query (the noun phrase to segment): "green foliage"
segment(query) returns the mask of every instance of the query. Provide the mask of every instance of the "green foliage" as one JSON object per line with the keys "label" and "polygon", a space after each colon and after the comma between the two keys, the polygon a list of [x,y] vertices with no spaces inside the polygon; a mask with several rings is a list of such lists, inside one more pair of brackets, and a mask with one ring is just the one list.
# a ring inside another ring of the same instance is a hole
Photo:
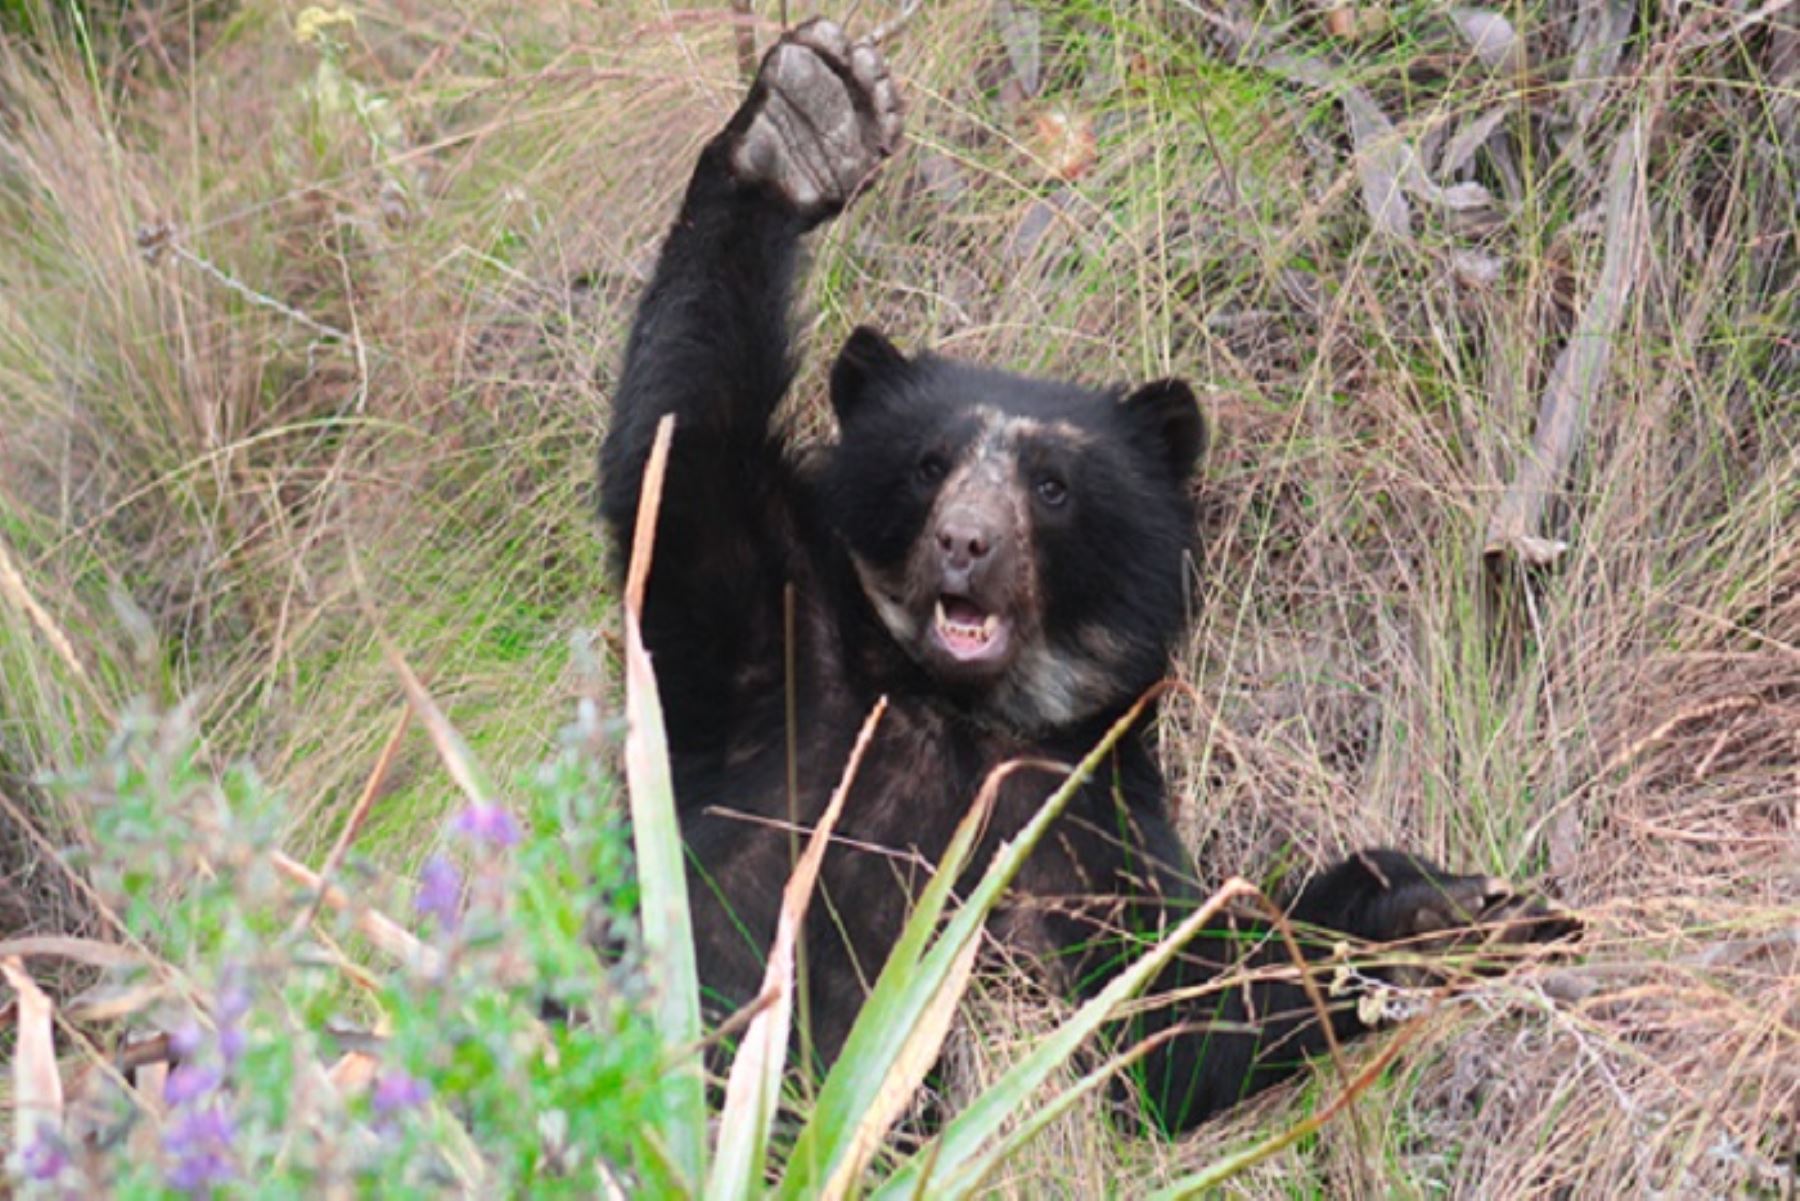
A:
{"label": "green foliage", "polygon": [[[562,750],[516,789],[523,821],[464,810],[447,836],[459,862],[435,856],[409,902],[387,889],[393,912],[419,911],[432,964],[395,968],[376,961],[353,972],[367,987],[350,989],[340,947],[356,940],[354,917],[324,909],[315,931],[300,921],[315,900],[276,872],[269,856],[286,814],[282,799],[247,768],[209,772],[183,713],[160,718],[135,710],[99,761],[53,785],[86,812],[95,850],[76,857],[132,943],[155,952],[141,965],[112,972],[105,990],[149,989],[156,999],[142,1016],[171,1036],[182,1058],[167,1085],[160,1160],[141,1163],[124,1141],[89,1164],[92,1179],[128,1195],[179,1193],[196,1179],[234,1182],[260,1196],[305,1196],[346,1185],[364,1196],[433,1196],[478,1182],[495,1195],[592,1195],[631,1172],[643,1153],[637,1134],[657,1123],[657,1081],[671,1055],[647,1015],[641,955],[635,949],[636,882],[617,796],[586,741],[571,731]],[[334,1088],[322,1074],[354,1047],[369,1055],[374,1078],[366,1088]],[[349,885],[379,879],[371,866],[353,857],[340,877]],[[151,1122],[113,1097],[119,1123]],[[571,1012],[567,1022],[540,1019],[546,1000]]]}

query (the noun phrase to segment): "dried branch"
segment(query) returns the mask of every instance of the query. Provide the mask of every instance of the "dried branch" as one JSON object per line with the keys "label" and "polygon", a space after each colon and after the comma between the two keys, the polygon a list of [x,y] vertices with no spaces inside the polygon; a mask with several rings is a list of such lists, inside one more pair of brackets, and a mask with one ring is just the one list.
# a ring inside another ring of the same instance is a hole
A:
{"label": "dried branch", "polygon": [[755,78],[758,62],[757,48],[754,23],[753,0],[731,0],[730,6],[734,16],[734,29],[739,73],[743,83],[748,86]]}
{"label": "dried branch", "polygon": [[879,26],[868,36],[868,40],[875,45],[880,45],[900,34],[923,6],[923,0],[907,0],[898,14],[890,21]]}

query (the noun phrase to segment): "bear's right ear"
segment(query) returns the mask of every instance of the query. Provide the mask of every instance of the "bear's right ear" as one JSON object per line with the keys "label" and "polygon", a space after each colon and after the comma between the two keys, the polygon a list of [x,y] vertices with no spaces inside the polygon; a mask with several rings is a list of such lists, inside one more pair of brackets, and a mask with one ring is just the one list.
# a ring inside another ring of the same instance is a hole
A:
{"label": "bear's right ear", "polygon": [[1148,433],[1175,477],[1184,481],[1192,475],[1207,448],[1209,437],[1206,421],[1194,392],[1186,382],[1178,379],[1164,379],[1142,386],[1120,401],[1122,409]]}
{"label": "bear's right ear", "polygon": [[830,376],[830,396],[834,411],[842,423],[866,395],[871,384],[905,371],[911,364],[905,355],[881,333],[868,326],[858,326],[847,340],[832,368]]}

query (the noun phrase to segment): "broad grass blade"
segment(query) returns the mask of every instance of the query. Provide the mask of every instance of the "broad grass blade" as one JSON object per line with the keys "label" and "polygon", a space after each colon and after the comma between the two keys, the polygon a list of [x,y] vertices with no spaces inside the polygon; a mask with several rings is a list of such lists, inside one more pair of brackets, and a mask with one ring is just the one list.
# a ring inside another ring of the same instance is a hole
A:
{"label": "broad grass blade", "polygon": [[785,887],[777,929],[761,991],[774,999],[752,1022],[740,1044],[730,1072],[713,1164],[705,1195],[712,1201],[738,1201],[760,1193],[771,1123],[777,1107],[789,1036],[795,979],[796,944],[832,832],[876,728],[888,705],[883,696],[870,712],[853,747],[841,779]]}
{"label": "broad grass blade", "polygon": [[[891,1201],[924,1192],[933,1197],[962,1195],[921,1179],[927,1163],[939,1181],[957,1177],[968,1164],[967,1187],[973,1187],[998,1161],[997,1155],[970,1162],[983,1143],[1028,1102],[1037,1088],[1111,1017],[1119,1006],[1136,994],[1230,899],[1257,891],[1246,880],[1233,877],[1155,947],[1118,976],[979,1097],[939,1135],[937,1149],[914,1157],[875,1193],[876,1201]],[[997,1150],[1008,1154],[1017,1147],[1010,1141]]]}
{"label": "broad grass blade", "polygon": [[[672,415],[661,419],[645,471],[625,595],[626,772],[632,830],[637,861],[643,934],[655,1000],[653,1016],[664,1047],[689,1048],[698,1044],[701,1032],[697,977],[685,880],[684,853],[676,811],[663,714],[654,674],[641,636],[641,613],[674,420]],[[656,1136],[668,1166],[685,1179],[691,1191],[705,1178],[707,1111],[699,1056],[668,1064],[663,1082],[665,1120]]]}
{"label": "broad grass blade", "polygon": [[1346,1108],[1380,1076],[1423,1028],[1430,1015],[1422,1015],[1400,1028],[1381,1053],[1359,1072],[1327,1106],[1284,1130],[1252,1146],[1225,1156],[1198,1172],[1182,1177],[1149,1195],[1146,1201],[1181,1201],[1208,1194],[1229,1178],[1313,1134]]}
{"label": "broad grass blade", "polygon": [[1181,1033],[1178,1029],[1170,1029],[1141,1041],[1093,1070],[1048,1102],[1032,1111],[987,1152],[971,1160],[954,1180],[945,1180],[937,1170],[936,1156],[942,1146],[941,1139],[926,1146],[909,1163],[918,1179],[920,1184],[908,1197],[930,1196],[935,1201],[964,1198],[975,1194],[992,1173],[1078,1103],[1160,1045]]}
{"label": "broad grass blade", "polygon": [[885,1137],[891,1126],[906,1112],[928,1072],[936,1062],[970,978],[980,944],[980,925],[969,926],[952,945],[948,934],[934,950],[934,957],[940,948],[951,951],[937,986],[929,993],[898,1054],[881,1081],[874,1100],[849,1133],[847,1144],[821,1194],[825,1201],[837,1201],[852,1194],[867,1161]]}
{"label": "broad grass blade", "polygon": [[778,1195],[809,1200],[817,1196],[826,1180],[835,1177],[862,1118],[874,1107],[891,1068],[904,1054],[909,1037],[942,979],[933,982],[920,962],[954,883],[973,848],[994,796],[992,781],[1007,770],[1005,766],[994,774],[960,824],[881,972],[815,1102],[812,1115],[796,1141]]}
{"label": "broad grass blade", "polygon": [[[961,996],[957,970],[990,913],[1039,840],[1139,717],[1155,693],[1141,696],[1073,770],[1014,839],[1000,847],[979,883],[927,952],[923,950],[1006,774],[1023,764],[1007,764],[992,774],[965,818],[884,967],[818,1097],[812,1117],[797,1140],[779,1196],[796,1199],[817,1197],[827,1182],[837,1183],[868,1136],[864,1118],[877,1108],[897,1065],[917,1059],[916,1031]],[[958,990],[947,999],[939,994],[954,987]]]}

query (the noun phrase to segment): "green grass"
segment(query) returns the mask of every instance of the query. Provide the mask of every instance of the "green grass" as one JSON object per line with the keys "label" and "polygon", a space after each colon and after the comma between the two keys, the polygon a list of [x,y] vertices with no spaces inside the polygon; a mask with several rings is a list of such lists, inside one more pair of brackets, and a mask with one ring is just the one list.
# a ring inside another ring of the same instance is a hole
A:
{"label": "green grass", "polygon": [[[1539,881],[1589,916],[1591,957],[1553,1001],[1532,982],[1492,984],[1433,1020],[1359,1110],[1235,1179],[1231,1196],[1604,1194],[1779,1189],[1796,1088],[1799,981],[1777,935],[1793,926],[1800,615],[1800,82],[1783,34],[1717,9],[1639,12],[1618,57],[1587,82],[1573,3],[1507,7],[1527,68],[1485,68],[1435,6],[1360,9],[1370,32],[1341,38],[1307,5],[1254,9],[1255,51],[1221,47],[1213,6],[1104,0],[1041,7],[1041,95],[1020,99],[986,0],[929,4],[893,48],[910,99],[911,148],[817,245],[792,415],[803,433],[825,431],[824,368],[855,323],[1000,365],[1111,382],[1177,372],[1202,384],[1217,433],[1205,484],[1193,639],[1174,668],[1200,699],[1169,704],[1161,743],[1183,829],[1213,879],[1290,877],[1365,843],[1404,843],[1456,865]],[[96,760],[134,697],[192,709],[203,777],[249,761],[281,797],[280,844],[316,864],[349,817],[403,700],[378,638],[399,646],[495,779],[514,780],[548,757],[577,697],[620,711],[619,626],[593,513],[592,467],[631,303],[698,145],[738,94],[724,3],[677,11],[659,3],[362,7],[323,44],[295,40],[296,8],[134,5],[117,21],[11,0],[0,12],[0,541],[46,623],[0,592],[0,785],[60,847],[90,841],[87,812],[36,781]],[[1540,532],[1570,544],[1552,568],[1496,571],[1485,554],[1489,519],[1530,445],[1547,375],[1600,277],[1609,154],[1635,112],[1656,119],[1641,180],[1643,254],[1581,447]],[[1046,1130],[994,1185],[1008,1196],[1142,1194],[1283,1129],[1336,1094],[1328,1069],[1169,1148],[1116,1135],[1089,1100]],[[1340,92],[1353,83],[1416,145],[1440,146],[1481,113],[1505,115],[1459,177],[1499,198],[1487,214],[1457,214],[1412,194],[1409,239],[1373,231]],[[359,842],[380,887],[416,872],[456,801],[419,731],[408,735]],[[981,980],[949,1062],[970,1096],[1028,1053],[1058,1007],[1005,976]],[[25,834],[0,820],[0,937],[92,922],[84,901]],[[1095,157],[1072,183],[1052,178],[1035,118],[1050,106],[1094,124]],[[1335,59],[1335,90],[1296,82],[1268,53]],[[1457,282],[1474,252],[1499,265],[1491,283]],[[147,257],[138,233],[163,221],[175,239]]]}

